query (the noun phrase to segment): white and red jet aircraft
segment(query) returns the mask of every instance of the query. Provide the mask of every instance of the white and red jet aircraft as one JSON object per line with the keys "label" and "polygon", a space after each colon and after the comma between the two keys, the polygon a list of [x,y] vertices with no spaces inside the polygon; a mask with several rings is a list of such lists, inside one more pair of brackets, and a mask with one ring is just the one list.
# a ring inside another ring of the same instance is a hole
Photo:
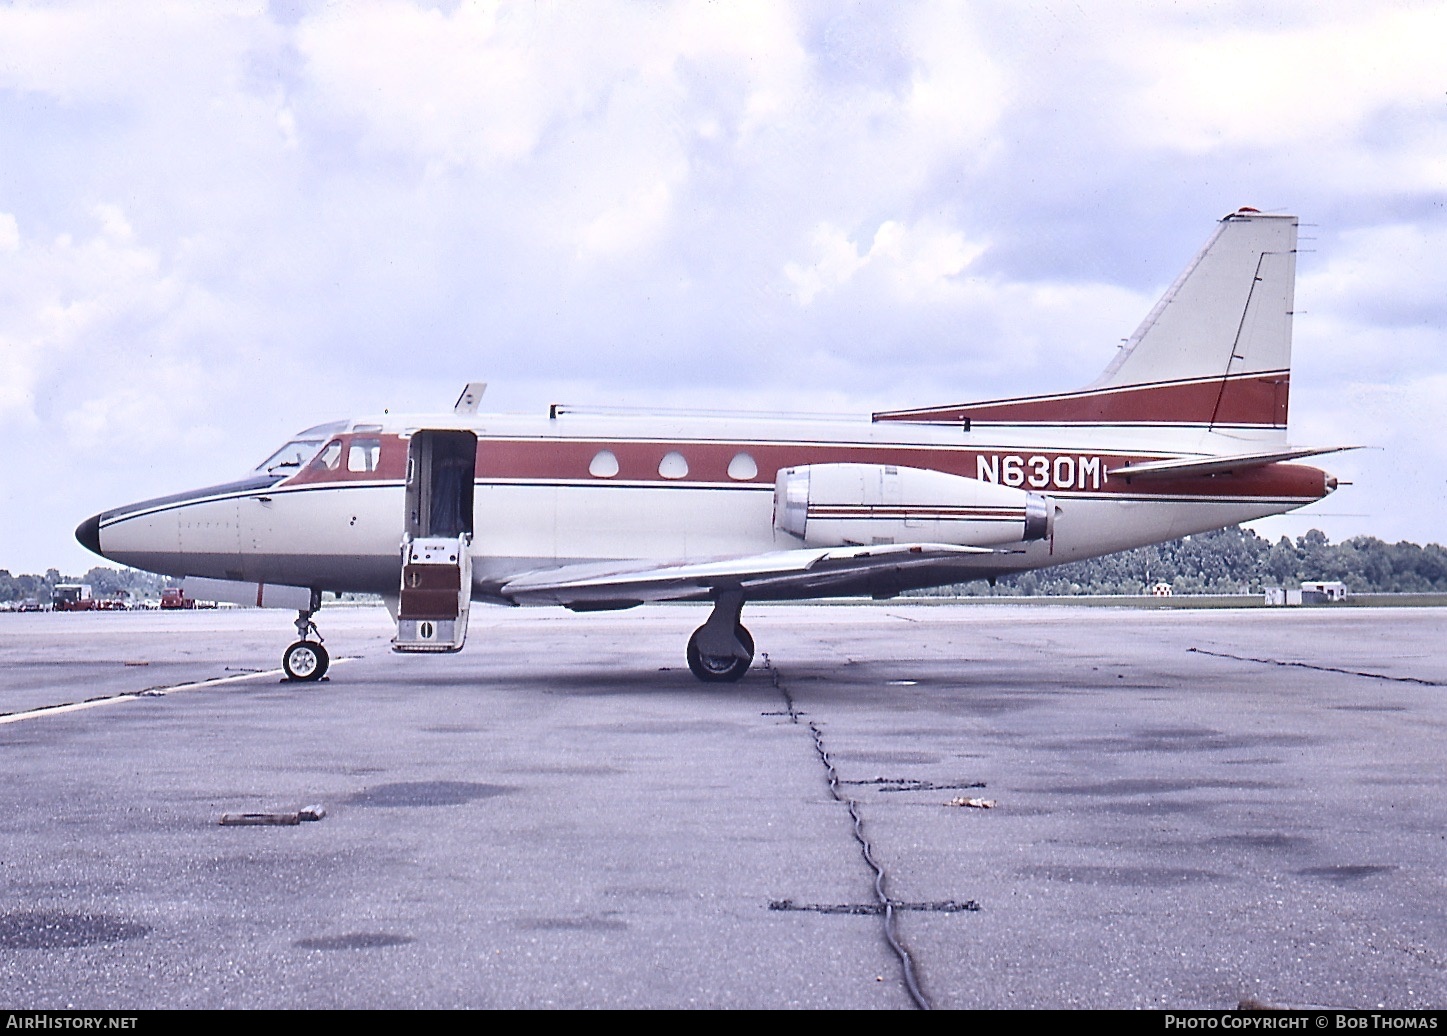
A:
{"label": "white and red jet aircraft", "polygon": [[456,651],[463,645],[470,602],[617,610],[652,601],[712,601],[711,615],[687,642],[688,665],[702,681],[735,681],[750,667],[755,647],[739,616],[745,601],[869,594],[877,597],[1050,566],[1290,511],[1331,494],[1337,481],[1316,467],[1290,462],[1337,449],[1291,447],[1286,438],[1297,219],[1244,208],[1226,218],[1094,384],[1071,392],[873,414],[869,421],[762,420],[755,417],[589,414],[558,407],[537,418],[476,413],[482,385],[471,384],[447,417],[381,416],[322,425],[303,431],[240,481],[124,506],[88,518],[75,533],[85,547],[115,562],[186,579],[190,595],[298,609],[298,640],[285,651],[282,665],[291,679],[318,679],[329,663],[311,620],[325,590],[381,593],[395,617],[397,651]]}

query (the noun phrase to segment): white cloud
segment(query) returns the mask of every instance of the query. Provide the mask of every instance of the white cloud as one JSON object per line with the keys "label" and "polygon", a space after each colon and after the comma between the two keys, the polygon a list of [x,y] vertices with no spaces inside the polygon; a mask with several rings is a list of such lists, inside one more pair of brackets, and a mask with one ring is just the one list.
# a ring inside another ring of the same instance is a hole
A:
{"label": "white cloud", "polygon": [[672,201],[672,192],[667,182],[659,182],[641,188],[601,214],[584,228],[580,236],[579,251],[581,256],[591,259],[606,258],[635,251],[652,243],[666,224]]}
{"label": "white cloud", "polygon": [[839,228],[822,223],[815,231],[813,238],[817,258],[807,265],[791,262],[784,266],[784,275],[794,285],[796,298],[801,306],[808,306],[824,291],[834,289],[848,282],[868,259],[867,255],[861,256],[857,245]]}
{"label": "white cloud", "polygon": [[982,145],[1005,111],[1005,79],[993,53],[965,6],[952,5],[922,5],[907,16],[908,24],[902,35],[915,66],[905,107],[909,119],[912,143],[938,149]]}
{"label": "white cloud", "polygon": [[1320,268],[1303,273],[1299,293],[1312,300],[1313,311],[1348,319],[1364,317],[1374,323],[1399,326],[1429,323],[1440,327],[1447,319],[1447,269],[1440,258],[1447,253],[1447,223],[1432,224],[1395,222],[1349,229],[1329,240],[1331,251]]}
{"label": "white cloud", "polygon": [[1322,458],[1319,464],[1343,480],[1337,492],[1311,510],[1324,512],[1323,519],[1306,515],[1291,527],[1297,532],[1316,525],[1338,540],[1354,535],[1372,535],[1390,541],[1402,539],[1441,543],[1445,540],[1439,516],[1447,505],[1447,442],[1434,432],[1447,392],[1447,373],[1433,373],[1403,381],[1388,382],[1346,377],[1301,408],[1292,399],[1296,440],[1320,444],[1353,443],[1367,448]]}
{"label": "white cloud", "polygon": [[452,15],[400,3],[381,3],[360,8],[332,8],[304,21],[296,38],[314,84],[338,110],[363,118],[379,144],[452,162],[507,160],[525,157],[535,145],[545,118],[546,81],[531,74],[537,48],[547,51],[545,38],[530,37],[527,16],[503,19],[496,4],[460,5]]}
{"label": "white cloud", "polygon": [[298,143],[298,139],[295,112],[287,105],[283,103],[278,106],[276,114],[276,124],[287,149],[295,149]]}
{"label": "white cloud", "polygon": [[121,457],[134,464],[156,456],[179,458],[203,451],[216,442],[214,423],[226,416],[228,400],[247,397],[259,371],[247,369],[253,359],[265,367],[277,349],[262,343],[249,355],[236,350],[237,340],[246,338],[245,315],[231,300],[219,299],[184,270],[165,260],[152,244],[137,240],[126,213],[118,204],[101,204],[80,235],[63,234],[48,242],[30,241],[5,260],[9,268],[0,291],[0,362],[7,374],[0,382],[0,425],[14,434],[39,436],[33,454],[47,466],[92,456],[111,466]]}
{"label": "white cloud", "polygon": [[880,224],[867,250],[863,252],[843,231],[826,223],[817,227],[812,238],[818,258],[807,264],[792,262],[785,264],[783,274],[793,286],[798,305],[808,306],[822,294],[845,286],[865,269],[878,270],[894,292],[907,296],[935,294],[949,290],[952,281],[986,250],[984,244],[967,242],[961,233],[924,224],[910,227],[893,220]]}
{"label": "white cloud", "polygon": [[102,203],[95,206],[93,210],[100,224],[102,233],[107,238],[113,241],[122,243],[131,240],[134,235],[134,231],[123,210],[118,205]]}
{"label": "white cloud", "polygon": [[1395,107],[1438,112],[1442,103],[1440,41],[1447,36],[1447,6],[1429,5],[1390,8],[1349,5],[1323,8],[1314,24],[1201,26],[1186,34],[1169,21],[1157,21],[1129,42],[1151,82],[1139,91],[1129,121],[1141,139],[1195,153],[1223,147],[1278,147],[1313,142],[1345,143],[1368,129],[1370,120]]}
{"label": "white cloud", "polygon": [[64,6],[17,4],[0,6],[0,88],[50,96],[72,105],[186,103],[224,87],[224,77],[235,72],[238,55],[269,27],[264,18],[237,8],[230,12],[176,0],[130,5],[85,0]]}
{"label": "white cloud", "polygon": [[447,162],[488,166],[525,161],[544,145],[544,138],[605,110],[613,93],[643,87],[664,107],[683,101],[679,79],[687,63],[719,66],[743,85],[745,124],[771,120],[792,101],[802,57],[786,8],[767,3],[714,5],[683,3],[654,7],[620,4],[593,7],[589,18],[568,4],[463,3],[449,13],[395,1],[355,8],[332,8],[303,22],[296,37],[313,82],[329,107],[361,120],[376,145]]}

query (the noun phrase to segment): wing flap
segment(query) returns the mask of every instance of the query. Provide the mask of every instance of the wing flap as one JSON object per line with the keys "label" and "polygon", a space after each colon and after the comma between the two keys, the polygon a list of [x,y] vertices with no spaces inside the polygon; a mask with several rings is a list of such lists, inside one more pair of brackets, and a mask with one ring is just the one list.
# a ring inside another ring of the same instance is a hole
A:
{"label": "wing flap", "polygon": [[1002,552],[985,548],[940,544],[892,544],[861,547],[789,550],[741,557],[642,568],[635,563],[574,565],[534,571],[514,577],[499,588],[499,595],[518,604],[604,605],[623,606],[653,601],[700,599],[719,588],[738,589],[748,594],[768,594],[783,590],[806,594],[880,572],[929,566],[967,565],[978,557]]}

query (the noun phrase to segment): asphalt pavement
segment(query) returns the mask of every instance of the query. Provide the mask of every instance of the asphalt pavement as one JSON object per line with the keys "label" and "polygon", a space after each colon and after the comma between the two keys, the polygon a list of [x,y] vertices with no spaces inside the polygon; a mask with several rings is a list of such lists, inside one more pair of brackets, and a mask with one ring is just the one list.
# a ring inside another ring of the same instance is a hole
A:
{"label": "asphalt pavement", "polygon": [[[1245,997],[1288,1006],[1417,1008],[1447,1005],[1447,609],[1147,610],[905,603],[745,608],[760,656],[740,684],[699,685],[683,663],[684,642],[705,609],[664,606],[594,615],[476,607],[467,650],[451,657],[394,656],[383,610],[327,607],[316,617],[335,661],[323,683],[284,683],[277,668],[292,616],[262,611],[0,615],[0,1000],[5,1008],[572,1007],[910,1008],[915,1002],[895,940],[912,965],[918,994],[935,1007],[1233,1007]],[[326,816],[294,824],[221,825],[222,814],[288,814],[316,804]]]}

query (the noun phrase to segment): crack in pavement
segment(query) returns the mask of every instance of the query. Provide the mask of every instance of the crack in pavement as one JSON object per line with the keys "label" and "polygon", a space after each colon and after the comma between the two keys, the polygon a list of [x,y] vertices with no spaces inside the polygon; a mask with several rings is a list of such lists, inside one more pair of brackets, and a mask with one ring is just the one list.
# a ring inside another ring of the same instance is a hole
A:
{"label": "crack in pavement", "polygon": [[[860,847],[864,859],[875,875],[876,912],[882,916],[885,940],[899,960],[906,988],[916,1007],[923,1010],[932,1010],[932,1005],[920,987],[915,972],[913,958],[900,939],[897,930],[895,911],[904,905],[888,896],[886,889],[886,872],[874,858],[872,845],[864,835],[863,824],[856,801],[841,794],[839,775],[824,744],[822,732],[811,719],[805,724],[811,735],[816,753],[825,768],[831,797],[847,807],[853,823],[853,834]],[[769,672],[772,683],[784,699],[790,721],[799,725],[801,716],[787,687],[783,684],[779,670],[773,666],[767,653],[762,653],[764,668]]]}
{"label": "crack in pavement", "polygon": [[[770,911],[792,911],[815,912],[823,914],[877,915],[884,913],[885,907],[879,903],[865,904],[801,904],[789,899],[770,901],[769,906]],[[924,912],[978,912],[982,907],[974,900],[960,901],[949,900],[929,903],[911,903],[896,901],[892,904],[894,909]]]}
{"label": "crack in pavement", "polygon": [[987,787],[986,782],[980,781],[942,784],[918,779],[876,777],[871,779],[840,780],[841,784],[859,786],[877,786],[880,792],[895,792],[982,789]]}
{"label": "crack in pavement", "polygon": [[1187,651],[1214,657],[1285,667],[1294,667],[1317,671],[1351,675],[1374,679],[1436,687],[1447,686],[1443,682],[1414,677],[1401,676],[1361,671],[1302,662],[1244,656],[1195,647],[1191,647]]}

